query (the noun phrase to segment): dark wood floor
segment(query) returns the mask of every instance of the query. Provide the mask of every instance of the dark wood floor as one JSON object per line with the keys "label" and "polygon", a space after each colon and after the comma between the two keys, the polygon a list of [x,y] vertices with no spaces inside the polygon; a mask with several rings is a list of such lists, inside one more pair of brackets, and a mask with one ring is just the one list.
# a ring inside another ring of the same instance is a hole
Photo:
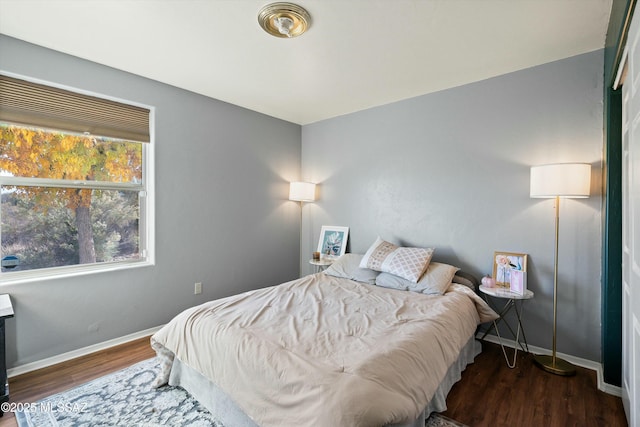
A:
{"label": "dark wood floor", "polygon": [[[509,369],[506,365],[500,347],[490,343],[483,343],[484,351],[464,372],[461,381],[454,386],[447,400],[448,410],[443,414],[472,427],[529,427],[601,426],[614,427],[627,425],[621,399],[598,391],[596,373],[579,367],[576,377],[561,377],[547,373],[533,365],[531,356],[527,354],[520,355],[515,369]],[[143,338],[129,343],[47,368],[21,375],[10,379],[11,402],[32,402],[47,396],[76,386],[96,378],[154,356],[154,352],[149,348],[149,338]],[[18,426],[12,414],[5,414],[0,420],[0,427]]]}
{"label": "dark wood floor", "polygon": [[455,384],[447,398],[448,410],[443,414],[469,426],[514,427],[537,426],[554,427],[577,426],[581,427],[623,427],[627,424],[621,399],[597,390],[597,372],[587,369],[578,367],[576,376],[564,377],[548,373],[534,365],[532,355],[519,353],[515,369],[508,368],[500,347],[495,344],[483,342],[483,352],[463,373],[462,380]]}

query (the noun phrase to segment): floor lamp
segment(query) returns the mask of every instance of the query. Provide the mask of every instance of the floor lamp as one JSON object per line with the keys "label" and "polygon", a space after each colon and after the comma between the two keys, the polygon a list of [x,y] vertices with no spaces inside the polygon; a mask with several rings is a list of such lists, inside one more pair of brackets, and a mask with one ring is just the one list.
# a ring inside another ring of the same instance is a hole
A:
{"label": "floor lamp", "polygon": [[561,164],[551,164],[531,167],[530,186],[530,198],[555,198],[555,247],[554,270],[553,317],[553,332],[552,355],[534,355],[535,364],[546,371],[559,375],[574,375],[576,371],[574,365],[556,356],[557,321],[558,273],[558,263],[559,211],[561,198],[588,198],[590,193],[590,185],[591,165],[583,163],[565,163]]}
{"label": "floor lamp", "polygon": [[312,202],[316,200],[316,184],[308,182],[290,182],[289,200],[300,202],[300,258],[302,261],[302,208],[304,202]]}

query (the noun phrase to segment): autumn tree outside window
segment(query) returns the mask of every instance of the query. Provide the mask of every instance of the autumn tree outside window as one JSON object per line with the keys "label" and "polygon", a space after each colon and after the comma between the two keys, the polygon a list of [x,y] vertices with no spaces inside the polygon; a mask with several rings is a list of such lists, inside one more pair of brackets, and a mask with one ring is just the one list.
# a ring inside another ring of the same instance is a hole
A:
{"label": "autumn tree outside window", "polygon": [[152,236],[152,215],[149,190],[149,159],[151,151],[149,123],[150,109],[7,76],[0,75],[0,163],[1,219],[0,234],[2,266],[0,280],[19,278],[40,278],[47,275],[70,274],[80,271],[101,271],[105,269],[151,262],[149,247]]}

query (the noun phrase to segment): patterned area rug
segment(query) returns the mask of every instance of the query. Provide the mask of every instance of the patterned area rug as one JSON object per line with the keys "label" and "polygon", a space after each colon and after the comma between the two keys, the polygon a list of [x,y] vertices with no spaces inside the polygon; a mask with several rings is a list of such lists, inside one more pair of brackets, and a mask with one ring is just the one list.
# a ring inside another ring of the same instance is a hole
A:
{"label": "patterned area rug", "polygon": [[99,427],[114,426],[143,426],[147,427],[168,426],[225,427],[182,388],[166,386],[158,389],[150,387],[159,369],[158,361],[154,358],[139,363],[125,369],[97,379],[73,389],[54,395],[39,401],[27,410],[16,414],[19,427],[60,427],[83,426]]}
{"label": "patterned area rug", "polygon": [[426,421],[425,427],[468,427],[467,425],[460,423],[445,416],[441,415],[437,413],[432,413]]}
{"label": "patterned area rug", "polygon": [[[158,361],[154,358],[139,363],[125,369],[103,377],[62,393],[56,394],[30,405],[25,405],[25,411],[15,413],[19,427],[58,427],[89,426],[93,427],[124,426],[157,427],[161,426],[224,427],[221,423],[182,388],[167,386],[155,390],[150,386],[159,370]],[[466,427],[439,414],[433,414],[426,422],[426,427]]]}

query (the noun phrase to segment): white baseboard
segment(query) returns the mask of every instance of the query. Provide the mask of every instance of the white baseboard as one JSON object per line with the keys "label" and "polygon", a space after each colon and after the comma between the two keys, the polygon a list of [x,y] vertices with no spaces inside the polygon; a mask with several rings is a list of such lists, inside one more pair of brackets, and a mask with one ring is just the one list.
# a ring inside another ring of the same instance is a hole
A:
{"label": "white baseboard", "polygon": [[96,352],[103,350],[151,335],[158,331],[162,326],[152,328],[134,333],[121,337],[106,341],[82,348],[58,355],[37,361],[14,367],[6,370],[9,378],[47,367]]}
{"label": "white baseboard", "polygon": [[[558,352],[555,352],[557,356],[575,365],[596,371],[597,377],[597,386],[599,390],[618,397],[622,397],[622,388],[604,382],[603,378],[602,363],[597,362],[581,358]],[[551,350],[539,347],[528,345],[529,351],[535,354],[552,354]],[[500,344],[500,341],[497,336],[489,334],[483,339],[496,344]],[[512,340],[502,338],[502,344],[506,347],[515,348],[516,343]],[[480,332],[477,337],[478,338],[482,337],[481,336]]]}

